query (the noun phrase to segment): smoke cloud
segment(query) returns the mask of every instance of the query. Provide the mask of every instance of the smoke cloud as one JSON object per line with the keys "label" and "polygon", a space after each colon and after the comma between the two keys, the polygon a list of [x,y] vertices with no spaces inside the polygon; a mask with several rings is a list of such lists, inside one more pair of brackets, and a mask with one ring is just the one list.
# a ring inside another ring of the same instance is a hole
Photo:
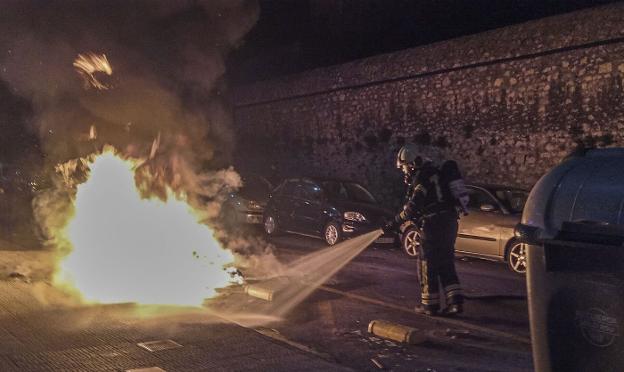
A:
{"label": "smoke cloud", "polygon": [[[9,111],[6,102],[19,102],[23,108],[11,124],[24,126],[21,131],[30,133],[38,142],[24,147],[23,142],[1,141],[0,161],[17,163],[46,172],[52,181],[48,191],[38,194],[33,203],[34,215],[40,227],[41,236],[62,254],[69,247],[54,234],[66,225],[72,211],[73,187],[85,179],[86,163],[80,159],[101,151],[104,145],[111,145],[124,156],[147,159],[136,173],[136,184],[147,194],[166,197],[165,187],[188,195],[190,203],[205,213],[204,219],[216,218],[226,192],[241,186],[241,179],[229,165],[234,147],[230,110],[224,97],[227,85],[223,77],[227,53],[240,44],[243,37],[257,22],[259,10],[256,0],[123,0],[40,1],[8,0],[3,2],[0,18],[0,97],[11,96],[0,105],[0,111]],[[235,245],[240,247],[253,243],[240,240]]]}
{"label": "smoke cloud", "polygon": [[[0,79],[8,84],[13,94],[31,100],[35,114],[29,129],[39,136],[46,162],[55,164],[86,155],[101,143],[108,143],[130,155],[149,154],[154,138],[161,137],[159,155],[172,167],[177,166],[169,155],[174,153],[194,168],[227,164],[233,142],[228,117],[222,97],[226,85],[222,80],[225,56],[254,24],[258,15],[258,5],[253,1],[238,0],[190,1],[114,0],[110,1],[16,1],[5,2],[0,17]],[[112,75],[100,74],[109,89],[85,89],[84,82],[73,64],[77,57],[86,53],[105,54],[113,70]],[[97,129],[97,141],[84,141],[92,125]]]}

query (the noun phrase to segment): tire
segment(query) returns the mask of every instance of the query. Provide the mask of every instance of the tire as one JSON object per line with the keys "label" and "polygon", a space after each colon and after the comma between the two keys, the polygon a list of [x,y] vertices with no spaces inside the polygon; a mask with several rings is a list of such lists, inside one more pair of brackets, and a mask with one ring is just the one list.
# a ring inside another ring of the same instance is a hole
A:
{"label": "tire", "polygon": [[506,256],[507,260],[507,264],[510,270],[515,273],[519,275],[526,275],[526,245],[519,242],[515,240],[511,240],[508,244],[507,252]]}
{"label": "tire", "polygon": [[276,236],[280,234],[280,231],[277,219],[273,214],[269,213],[264,215],[263,222],[263,229],[266,235],[270,237]]}
{"label": "tire", "polygon": [[330,246],[332,246],[338,243],[342,240],[342,235],[340,227],[336,222],[329,222],[325,227],[323,231],[323,236],[326,243]]}
{"label": "tire", "polygon": [[409,226],[403,233],[401,236],[401,248],[406,255],[411,258],[416,259],[419,257],[420,251],[420,230],[415,226]]}

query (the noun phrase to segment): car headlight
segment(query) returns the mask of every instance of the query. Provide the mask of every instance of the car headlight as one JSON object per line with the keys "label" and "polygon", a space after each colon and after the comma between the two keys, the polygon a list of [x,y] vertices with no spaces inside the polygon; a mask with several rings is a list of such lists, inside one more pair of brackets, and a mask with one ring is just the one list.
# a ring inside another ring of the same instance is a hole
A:
{"label": "car headlight", "polygon": [[349,211],[344,213],[344,219],[346,220],[358,222],[362,222],[366,221],[366,220],[365,216],[358,212]]}

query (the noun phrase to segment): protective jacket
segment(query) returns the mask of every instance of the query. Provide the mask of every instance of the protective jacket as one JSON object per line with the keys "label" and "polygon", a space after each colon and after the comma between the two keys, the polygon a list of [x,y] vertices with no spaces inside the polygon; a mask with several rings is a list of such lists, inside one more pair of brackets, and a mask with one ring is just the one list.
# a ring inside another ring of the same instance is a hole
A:
{"label": "protective jacket", "polygon": [[456,211],[454,202],[448,190],[440,185],[440,171],[430,163],[425,163],[408,181],[408,188],[405,203],[401,212],[395,217],[395,221],[400,224],[406,221],[411,220],[416,222],[421,219],[432,217],[440,213],[453,213]]}

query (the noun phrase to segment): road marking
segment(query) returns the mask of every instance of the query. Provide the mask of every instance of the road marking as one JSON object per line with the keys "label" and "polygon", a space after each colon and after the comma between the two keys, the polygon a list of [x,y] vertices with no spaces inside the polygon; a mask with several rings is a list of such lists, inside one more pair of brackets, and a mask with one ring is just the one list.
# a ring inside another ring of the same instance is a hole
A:
{"label": "road marking", "polygon": [[425,318],[434,319],[437,321],[455,326],[467,328],[494,336],[509,339],[518,342],[530,345],[531,343],[530,339],[528,338],[482,326],[475,325],[471,323],[456,319],[441,317],[432,317],[416,313],[411,309],[406,307],[393,304],[383,301],[360,295],[350,293],[336,289],[324,285],[320,285],[319,289],[332,293],[341,295],[353,299],[389,308]]}
{"label": "road marking", "polygon": [[[429,339],[433,340],[450,345],[460,345],[471,348],[476,348],[484,350],[500,352],[505,353],[519,353],[518,350],[509,346],[505,347],[501,347],[497,344],[484,343],[484,344],[474,340],[468,339],[464,339],[460,337],[455,336],[455,338],[449,337],[445,337],[444,333],[440,334],[440,332],[444,332],[440,329],[434,329],[425,333],[429,338]],[[525,354],[530,357],[530,350],[523,354]]]}
{"label": "road marking", "polygon": [[[467,265],[456,265],[458,273],[462,276],[476,276],[498,280],[505,280],[513,282],[521,281],[524,282],[524,279],[517,275],[512,276],[507,276],[505,272],[502,276],[501,274],[496,272],[492,273],[485,273],[469,266]],[[411,276],[417,277],[416,269],[410,270],[399,268],[391,262],[387,263],[379,262],[373,264],[368,262],[363,262],[356,260],[360,257],[364,257],[368,253],[366,251],[348,264],[368,268],[373,268],[380,269],[375,266],[378,266],[383,269],[391,269],[392,271]],[[286,253],[286,255],[300,257],[306,254],[306,252],[296,249],[280,247],[277,252]],[[489,263],[494,263],[501,267],[500,262],[486,259],[475,259],[475,262],[483,261]],[[366,257],[386,260],[389,257],[383,257],[371,255]],[[380,250],[380,252],[390,252],[385,250]],[[396,259],[396,257],[391,257],[391,259]],[[314,247],[306,247],[309,248],[316,248]]]}

